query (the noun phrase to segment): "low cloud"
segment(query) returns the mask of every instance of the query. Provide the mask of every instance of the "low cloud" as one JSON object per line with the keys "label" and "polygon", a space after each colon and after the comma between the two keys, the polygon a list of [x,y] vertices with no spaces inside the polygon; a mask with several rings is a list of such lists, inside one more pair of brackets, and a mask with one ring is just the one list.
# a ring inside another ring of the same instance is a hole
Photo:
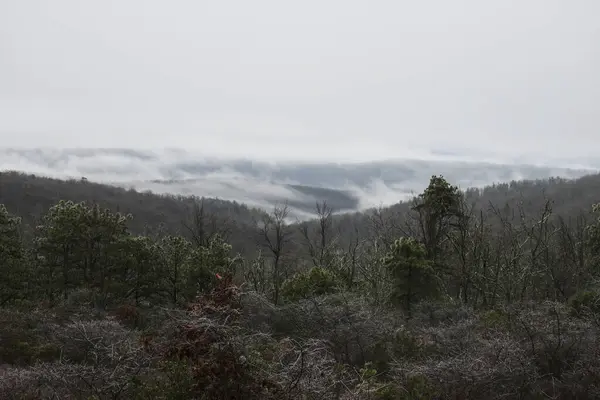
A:
{"label": "low cloud", "polygon": [[480,187],[494,183],[522,179],[534,179],[558,176],[573,178],[599,171],[595,166],[586,165],[570,168],[569,160],[553,165],[520,164],[488,159],[484,161],[457,154],[431,154],[421,159],[409,159],[363,163],[270,163],[240,159],[210,158],[197,153],[174,149],[155,151],[140,151],[125,149],[0,149],[0,169],[21,171],[56,178],[87,178],[88,180],[161,193],[204,196],[236,201],[260,208],[269,209],[278,204],[289,203],[295,217],[308,218],[317,201],[325,200],[339,210],[351,211],[392,204],[409,198],[425,188],[432,174],[441,174],[461,188]]}

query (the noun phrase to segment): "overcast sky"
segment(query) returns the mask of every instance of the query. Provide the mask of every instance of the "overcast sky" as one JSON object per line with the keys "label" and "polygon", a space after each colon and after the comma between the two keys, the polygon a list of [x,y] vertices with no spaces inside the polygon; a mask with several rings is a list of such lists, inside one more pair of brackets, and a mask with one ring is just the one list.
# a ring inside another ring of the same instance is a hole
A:
{"label": "overcast sky", "polygon": [[180,147],[212,154],[276,159],[365,160],[411,155],[414,149],[457,150],[462,148],[515,155],[538,153],[576,157],[600,152],[600,0],[456,0],[390,1],[174,0],[0,0],[0,146],[117,147],[147,148]]}

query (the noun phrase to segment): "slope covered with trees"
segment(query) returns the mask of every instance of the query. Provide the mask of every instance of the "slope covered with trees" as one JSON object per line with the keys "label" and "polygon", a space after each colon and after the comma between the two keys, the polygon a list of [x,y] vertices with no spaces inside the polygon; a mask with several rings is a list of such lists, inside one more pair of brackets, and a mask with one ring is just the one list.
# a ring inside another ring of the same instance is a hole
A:
{"label": "slope covered with trees", "polygon": [[[555,180],[513,183],[463,192],[440,176],[433,176],[428,187],[410,202],[357,214],[335,215],[326,204],[317,204],[315,221],[289,225],[285,206],[237,220],[231,229],[247,229],[248,236],[240,248],[254,248],[246,254],[231,244],[217,218],[212,226],[205,224],[203,208],[175,215],[184,228],[146,229],[132,203],[119,204],[105,186],[94,187],[99,197],[76,197],[65,188],[76,187],[90,195],[85,183],[55,183],[62,191],[36,189],[33,200],[23,194],[30,187],[14,185],[23,176],[2,174],[2,201],[9,205],[0,207],[0,386],[0,399],[70,398],[75,399],[483,399],[599,398],[600,394],[600,271],[600,237],[599,176],[593,176],[574,181]],[[147,215],[162,201],[176,208],[195,200],[148,195]],[[114,197],[137,199],[141,195],[116,189]],[[44,208],[34,212],[28,204],[43,204]]]}
{"label": "slope covered with trees", "polygon": [[236,202],[213,199],[168,195],[160,195],[149,192],[140,192],[88,181],[84,179],[68,181],[35,176],[16,172],[0,172],[0,204],[4,204],[13,213],[22,218],[23,226],[28,235],[47,209],[61,200],[68,200],[78,203],[97,204],[112,211],[136,216],[127,221],[128,228],[134,233],[154,235],[162,233],[181,234],[192,240],[204,231],[217,230],[240,252],[251,251],[255,244],[247,239],[252,236],[255,221],[264,217],[264,212]]}

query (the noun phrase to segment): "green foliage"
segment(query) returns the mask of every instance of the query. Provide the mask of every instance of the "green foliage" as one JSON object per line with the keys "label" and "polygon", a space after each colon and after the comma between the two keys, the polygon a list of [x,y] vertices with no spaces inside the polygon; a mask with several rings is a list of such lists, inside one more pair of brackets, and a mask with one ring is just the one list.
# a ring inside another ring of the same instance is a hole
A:
{"label": "green foliage", "polygon": [[234,274],[236,265],[238,259],[231,256],[231,245],[227,244],[220,235],[214,235],[209,241],[207,246],[199,246],[192,251],[187,261],[187,274],[186,293],[188,300],[192,300],[198,293],[206,293],[216,286],[219,280],[215,275],[225,276]]}
{"label": "green foliage", "polygon": [[392,301],[403,306],[410,317],[414,303],[432,296],[437,293],[437,281],[435,271],[433,270],[431,262],[426,259],[426,252],[424,246],[412,238],[405,237],[395,241],[384,258],[383,262],[392,277],[393,282]]}
{"label": "green foliage", "polygon": [[429,186],[417,198],[413,210],[417,211],[419,220],[418,225],[419,234],[428,258],[437,264],[440,260],[442,249],[442,241],[444,237],[448,232],[452,218],[458,215],[461,201],[461,194],[457,187],[451,185],[441,176],[431,176]]}
{"label": "green foliage", "polygon": [[47,212],[42,219],[42,223],[37,227],[35,241],[35,252],[38,261],[40,285],[50,300],[59,295],[66,299],[69,292],[80,286],[91,287],[98,291],[102,299],[106,301],[115,287],[119,287],[126,274],[125,265],[129,256],[123,247],[125,238],[129,235],[126,224],[132,216],[125,216],[97,206],[89,207],[83,203],[75,203],[68,201],[61,201]]}
{"label": "green foliage", "polygon": [[441,391],[436,387],[434,383],[429,381],[426,377],[419,375],[412,375],[407,378],[402,395],[399,399],[414,400],[427,400],[437,398],[441,395]]}
{"label": "green foliage", "polygon": [[423,377],[414,375],[407,378],[404,387],[400,386],[394,382],[385,382],[382,375],[377,370],[372,363],[367,363],[359,371],[359,382],[356,387],[356,394],[363,398],[369,398],[375,400],[428,400],[439,396],[440,392]]}
{"label": "green foliage", "polygon": [[493,310],[490,310],[483,313],[480,320],[482,325],[486,328],[491,328],[500,329],[508,327],[510,322],[510,315],[505,311],[497,309]]}
{"label": "green foliage", "polygon": [[135,305],[139,306],[142,301],[158,300],[158,293],[162,272],[160,269],[159,259],[160,255],[158,247],[150,238],[143,236],[125,236],[119,244],[123,266],[126,269],[125,278],[122,282],[122,287],[117,291],[126,299],[132,298]]}
{"label": "green foliage", "polygon": [[[363,367],[359,369],[359,382],[356,387],[357,392],[362,396],[367,396],[367,395],[376,393],[381,385],[377,380],[377,371],[375,367],[370,363],[366,363]],[[375,396],[375,398],[379,399],[379,396]]]}
{"label": "green foliage", "polygon": [[393,337],[392,348],[393,354],[404,359],[412,359],[417,357],[424,351],[423,346],[424,347],[415,334],[406,329],[402,328],[397,331]]}
{"label": "green foliage", "polygon": [[30,276],[29,266],[27,262],[21,240],[20,231],[21,219],[9,214],[5,206],[0,203],[0,306],[23,297],[25,294]]}
{"label": "green foliage", "polygon": [[105,306],[131,300],[137,307],[143,303],[168,301],[175,305],[194,298],[198,292],[205,292],[211,289],[217,280],[215,274],[234,274],[236,259],[230,257],[231,247],[218,235],[213,235],[207,244],[195,248],[183,237],[165,236],[158,243],[146,236],[132,236],[126,227],[130,217],[95,206],[90,207],[83,203],[61,201],[50,209],[36,230],[35,247],[39,268],[38,283],[49,299],[56,299],[59,295],[66,299],[71,291],[81,287],[90,288],[97,293],[96,305]]}
{"label": "green foliage", "polygon": [[145,378],[141,378],[136,381],[135,400],[165,399],[166,400],[185,400],[190,399],[194,388],[194,378],[190,363],[185,360],[166,360],[160,362],[156,372],[151,379]]}
{"label": "green foliage", "polygon": [[576,315],[582,316],[587,315],[600,315],[600,290],[596,288],[590,289],[585,289],[578,292],[573,296],[569,300],[569,304],[572,309]]}
{"label": "green foliage", "polygon": [[244,264],[244,281],[255,291],[262,294],[267,294],[272,288],[272,282],[270,282],[270,275],[271,271],[263,254],[259,249],[257,256],[251,260],[247,260]]}
{"label": "green foliage", "polygon": [[321,295],[334,293],[340,285],[337,278],[331,271],[318,267],[313,267],[310,270],[298,273],[291,278],[285,281],[282,287],[282,294],[289,302]]}
{"label": "green foliage", "polygon": [[461,196],[457,187],[452,185],[441,176],[434,176],[431,177],[429,185],[419,197],[421,199],[421,203],[420,207],[424,207],[430,210],[431,214],[437,217],[445,216],[457,212],[458,204]]}
{"label": "green foliage", "polygon": [[418,333],[404,326],[399,326],[394,332],[390,332],[382,337],[374,344],[373,349],[372,363],[377,370],[383,373],[389,373],[392,368],[393,363],[398,360],[403,360],[403,362],[418,360],[427,357],[436,350],[427,347]]}
{"label": "green foliage", "polygon": [[20,238],[19,230],[21,222],[21,219],[10,214],[4,205],[0,204],[0,260],[4,261],[4,260],[12,258],[18,259],[23,256],[22,246]]}
{"label": "green foliage", "polygon": [[167,236],[162,238],[158,244],[160,254],[160,258],[162,278],[162,289],[169,302],[174,305],[178,305],[182,303],[184,299],[186,285],[189,273],[188,272],[189,265],[188,260],[190,254],[192,250],[192,244],[187,240],[180,236]]}
{"label": "green foliage", "polygon": [[48,342],[44,330],[44,322],[40,315],[27,312],[27,313],[14,310],[0,309],[0,365],[4,364],[23,365],[30,365],[36,362],[49,360],[59,356],[60,350],[55,344]]}

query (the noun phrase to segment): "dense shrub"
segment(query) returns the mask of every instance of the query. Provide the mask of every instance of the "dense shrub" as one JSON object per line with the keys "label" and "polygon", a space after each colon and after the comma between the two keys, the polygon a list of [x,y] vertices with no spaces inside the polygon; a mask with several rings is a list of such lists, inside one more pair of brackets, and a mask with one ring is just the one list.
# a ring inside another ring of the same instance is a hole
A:
{"label": "dense shrub", "polygon": [[569,300],[569,304],[573,310],[576,315],[581,316],[593,316],[600,315],[600,289],[595,288],[591,289],[585,289],[578,292],[573,296]]}
{"label": "dense shrub", "polygon": [[330,294],[335,292],[340,283],[335,275],[331,272],[323,268],[318,267],[314,267],[306,271],[298,273],[291,278],[285,281],[282,287],[282,294],[288,301],[295,301],[321,295]]}
{"label": "dense shrub", "polygon": [[48,339],[49,335],[49,330],[46,317],[38,312],[23,312],[15,310],[5,309],[0,309],[0,367],[2,364],[21,365],[30,365],[36,362],[50,360],[59,356],[59,348]]}

